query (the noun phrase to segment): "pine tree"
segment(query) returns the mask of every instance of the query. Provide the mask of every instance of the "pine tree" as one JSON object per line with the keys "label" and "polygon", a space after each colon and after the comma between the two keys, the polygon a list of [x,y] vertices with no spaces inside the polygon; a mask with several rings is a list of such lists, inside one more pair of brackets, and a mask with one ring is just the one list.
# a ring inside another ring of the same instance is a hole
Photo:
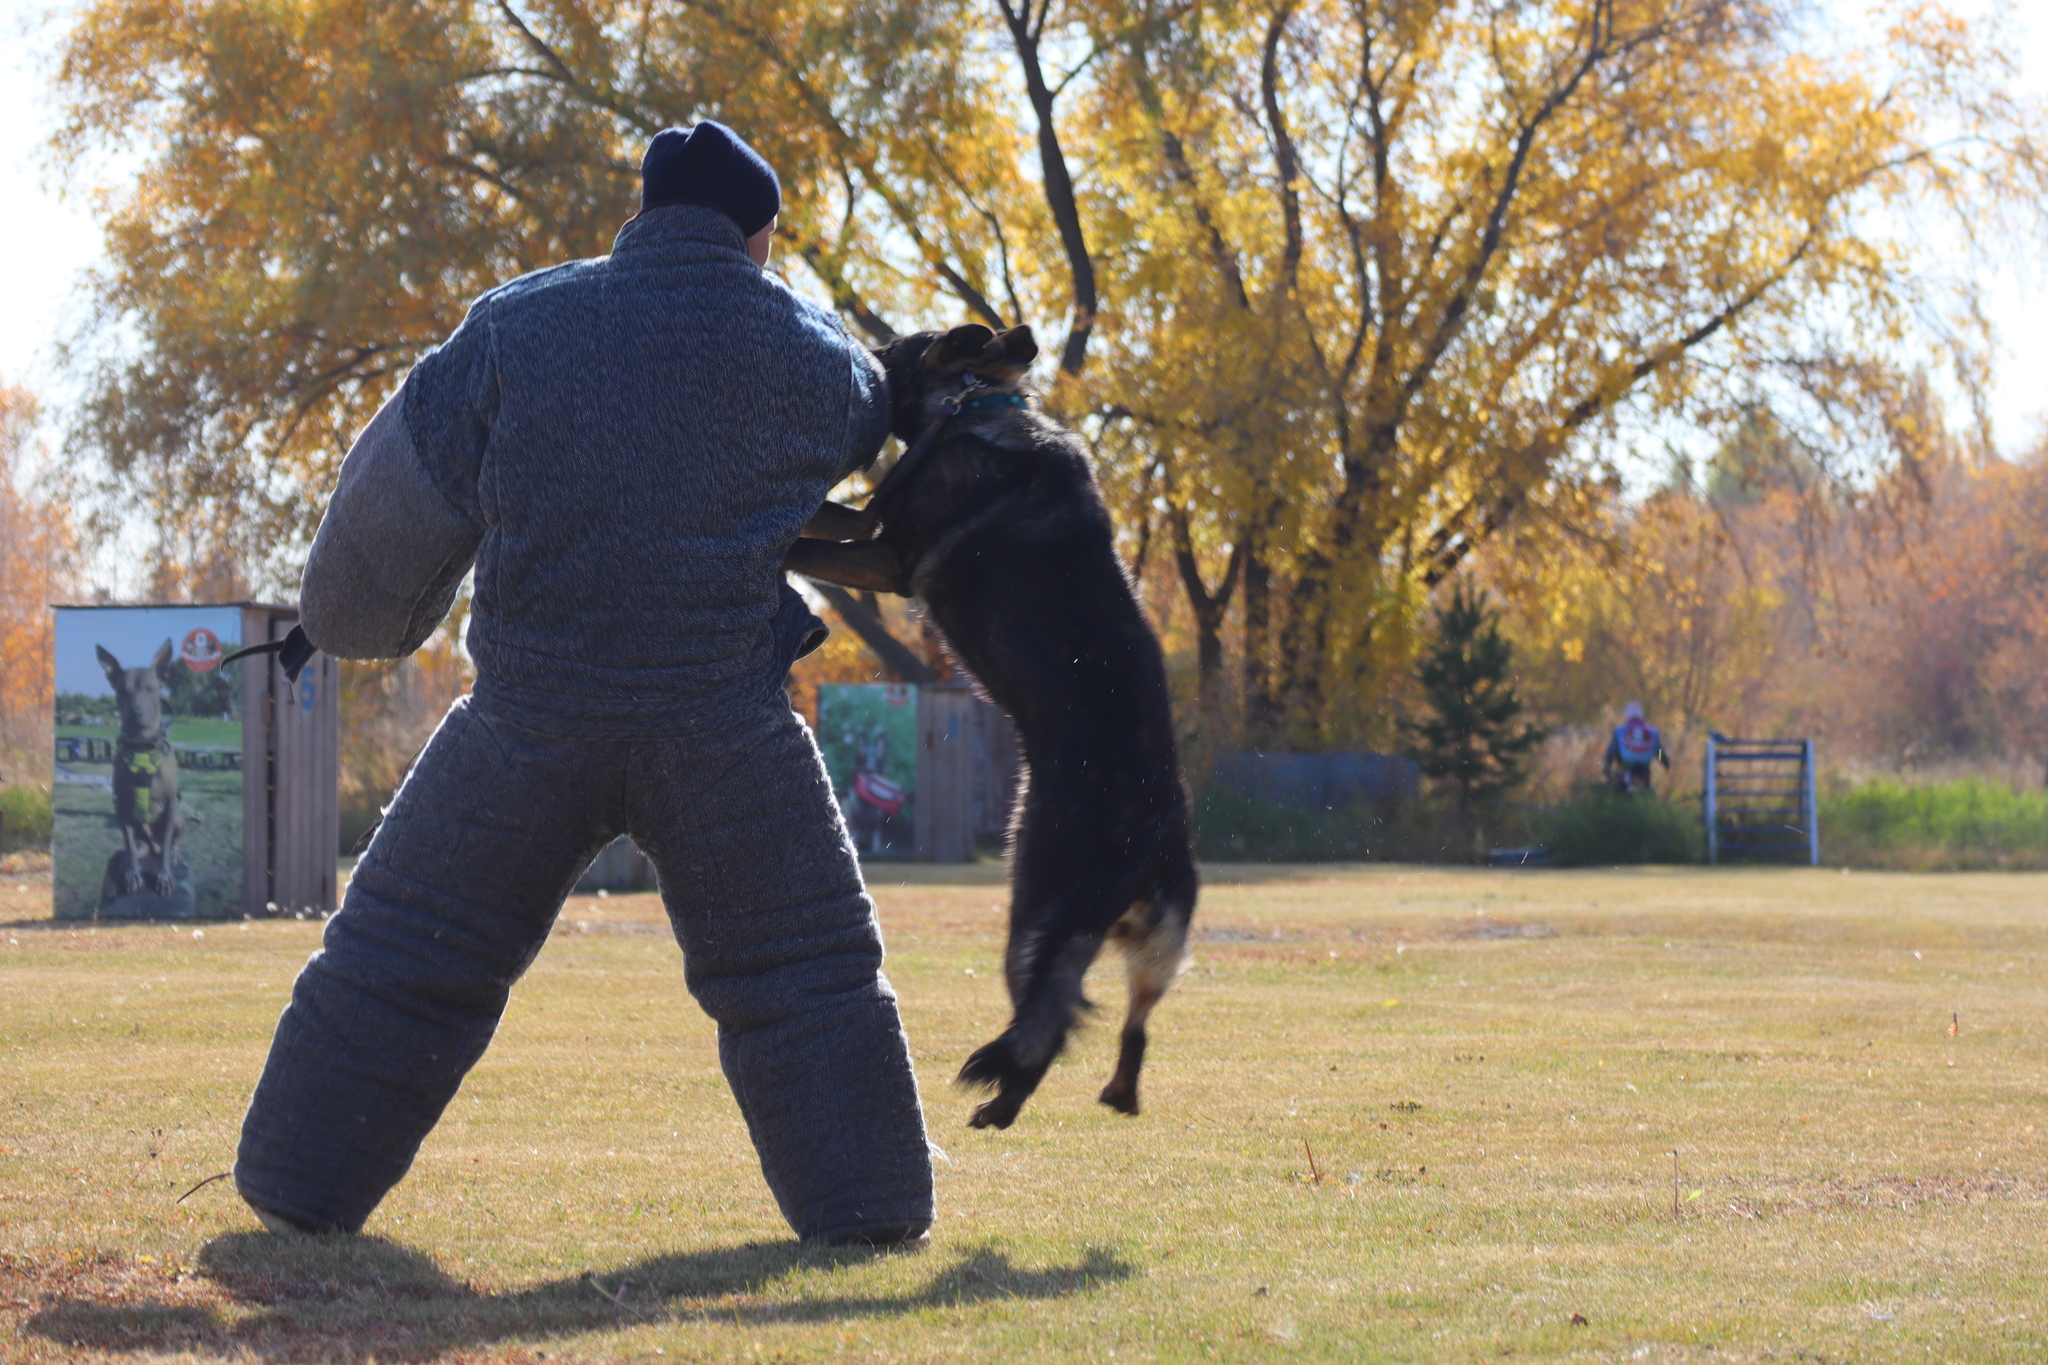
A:
{"label": "pine tree", "polygon": [[1432,714],[1428,719],[1403,725],[1411,740],[1408,751],[1423,773],[1453,795],[1455,823],[1463,829],[1472,813],[1495,800],[1523,780],[1527,753],[1545,737],[1543,728],[1517,722],[1524,708],[1509,680],[1513,648],[1499,633],[1497,613],[1488,606],[1484,593],[1463,582],[1454,589],[1450,602],[1434,613],[1432,644],[1415,672]]}

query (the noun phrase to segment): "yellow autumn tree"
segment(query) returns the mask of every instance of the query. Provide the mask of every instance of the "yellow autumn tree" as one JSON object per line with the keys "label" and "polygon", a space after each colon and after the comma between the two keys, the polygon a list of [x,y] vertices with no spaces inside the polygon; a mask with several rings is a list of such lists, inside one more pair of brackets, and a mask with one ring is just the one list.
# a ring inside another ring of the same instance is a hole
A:
{"label": "yellow autumn tree", "polygon": [[1534,542],[1510,533],[1482,558],[1489,576],[1515,605],[1510,624],[1525,690],[1538,713],[1577,725],[1615,724],[1626,701],[1640,701],[1654,720],[1677,731],[1702,730],[1713,724],[1735,729],[1754,716],[1771,680],[1774,647],[1781,642],[1776,615],[1786,602],[1785,579],[1793,568],[1776,557],[1764,536],[1732,534],[1722,509],[1688,489],[1665,489],[1618,515],[1611,513],[1598,538]]}
{"label": "yellow autumn tree", "polygon": [[1871,48],[1827,47],[1786,6],[1709,0],[1570,0],[1532,5],[1283,3],[1101,11],[1095,38],[1108,53],[1096,124],[1119,129],[1114,184],[1127,238],[1171,244],[1186,273],[1143,290],[1110,277],[1099,404],[1135,413],[1157,458],[1130,487],[1129,515],[1148,504],[1208,557],[1211,607],[1238,583],[1262,585],[1244,604],[1245,705],[1303,744],[1384,728],[1369,708],[1391,688],[1419,599],[1503,529],[1597,533],[1612,440],[1648,423],[1727,424],[1766,395],[1843,469],[1882,467],[1895,456],[1893,422],[1931,356],[1967,391],[1981,392],[1986,351],[1969,285],[1887,226],[1937,213],[1973,232],[2039,232],[2041,111],[2011,94],[2012,67],[1994,32],[1927,5],[1901,10]]}
{"label": "yellow autumn tree", "polygon": [[1986,348],[1966,284],[1895,224],[1941,213],[1984,245],[2040,229],[2042,113],[2018,98],[1998,31],[1927,4],[1904,9],[1864,48],[1808,31],[1791,0],[1545,0],[1504,8],[1474,0],[903,0],[701,0],[672,4],[321,0],[98,0],[81,11],[63,58],[67,150],[139,149],[148,170],[110,202],[111,264],[99,300],[109,349],[73,439],[118,494],[230,545],[258,584],[287,582],[346,440],[417,353],[451,328],[466,298],[521,270],[601,249],[632,206],[634,156],[655,128],[714,115],[736,125],[775,161],[787,186],[785,268],[872,338],[964,317],[1041,324],[1051,405],[1090,437],[1129,549],[1164,557],[1191,619],[1204,727],[1309,747],[1383,738],[1425,596],[1497,535],[1597,532],[1613,442],[1646,423],[1726,423],[1762,398],[1857,469],[1883,468],[1912,370],[1934,358],[1967,390],[1981,384]]}

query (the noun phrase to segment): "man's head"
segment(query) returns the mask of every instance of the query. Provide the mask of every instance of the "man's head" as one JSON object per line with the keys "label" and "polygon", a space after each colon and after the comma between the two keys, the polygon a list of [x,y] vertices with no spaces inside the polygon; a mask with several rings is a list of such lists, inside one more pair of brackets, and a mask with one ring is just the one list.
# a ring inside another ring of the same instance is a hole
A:
{"label": "man's head", "polygon": [[724,125],[706,119],[690,129],[666,128],[652,139],[643,158],[641,211],[682,204],[714,208],[728,215],[748,240],[749,255],[759,264],[765,265],[772,231],[780,206],[779,180],[767,161]]}
{"label": "man's head", "polygon": [[1624,722],[1643,720],[1644,716],[1643,708],[1639,702],[1630,701],[1625,707],[1623,718]]}

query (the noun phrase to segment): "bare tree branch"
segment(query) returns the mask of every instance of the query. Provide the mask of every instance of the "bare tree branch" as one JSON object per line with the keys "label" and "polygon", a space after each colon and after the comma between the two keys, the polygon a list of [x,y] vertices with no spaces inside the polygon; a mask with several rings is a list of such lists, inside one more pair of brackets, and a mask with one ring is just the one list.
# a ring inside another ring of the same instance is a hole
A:
{"label": "bare tree branch", "polygon": [[994,0],[1010,32],[1036,118],[1043,188],[1048,208],[1059,231],[1072,285],[1073,310],[1060,362],[1061,370],[1077,377],[1082,371],[1099,304],[1095,271],[1080,218],[1072,180],[1054,123],[1055,92],[1047,85],[1040,57],[1040,43],[1053,0],[1045,0],[1034,21],[1029,0],[1022,0],[1014,9],[1009,0]]}
{"label": "bare tree branch", "polygon": [[936,681],[935,675],[918,655],[889,632],[880,619],[847,590],[837,585],[813,579],[807,579],[844,622],[848,625],[898,682],[928,684]]}

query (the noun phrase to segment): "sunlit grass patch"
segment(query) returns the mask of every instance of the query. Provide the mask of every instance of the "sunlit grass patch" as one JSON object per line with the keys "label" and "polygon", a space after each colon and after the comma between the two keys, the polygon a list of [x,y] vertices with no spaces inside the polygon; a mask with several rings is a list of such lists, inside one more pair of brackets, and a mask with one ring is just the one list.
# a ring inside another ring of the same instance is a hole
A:
{"label": "sunlit grass patch", "polygon": [[318,940],[311,922],[91,929],[46,924],[48,884],[0,879],[0,1033],[13,1107],[0,1147],[0,1360],[798,1360],[1163,1359],[2039,1360],[2047,1336],[2048,1102],[2042,1057],[2048,878],[2026,875],[1907,876],[1806,870],[1553,872],[1330,867],[1210,867],[1190,969],[1156,1017],[1141,1118],[1125,1120],[1093,1102],[1111,1063],[1121,983],[1107,964],[1090,984],[1102,1010],[1008,1133],[969,1132],[950,1074],[1003,1023],[1001,888],[992,870],[872,869],[935,1142],[942,1216],[932,1249],[910,1257],[799,1249],[774,1211],[653,897],[577,898],[514,1000],[500,1036],[364,1239],[279,1240],[260,1235],[224,1181],[176,1199],[230,1162],[238,1121],[292,973]]}

